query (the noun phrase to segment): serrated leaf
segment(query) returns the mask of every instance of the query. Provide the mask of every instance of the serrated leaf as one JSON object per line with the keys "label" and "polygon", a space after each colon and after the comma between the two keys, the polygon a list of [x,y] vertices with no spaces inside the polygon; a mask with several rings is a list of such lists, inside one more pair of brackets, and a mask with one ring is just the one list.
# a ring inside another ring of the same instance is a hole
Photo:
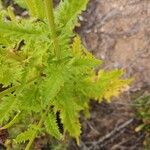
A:
{"label": "serrated leaf", "polygon": [[36,112],[40,112],[41,110],[41,108],[39,100],[39,93],[38,89],[39,90],[37,85],[33,85],[31,86],[27,86],[27,88],[22,91],[20,96],[19,97],[19,106],[20,110],[32,111]]}
{"label": "serrated leaf", "polygon": [[73,0],[64,0],[66,1],[61,1],[56,9],[55,13],[56,23],[58,27],[58,29],[61,28],[60,32],[61,32],[60,36],[59,37],[60,45],[63,52],[69,49],[69,44],[71,41],[70,37],[72,37],[74,35],[73,30],[74,28],[77,24],[77,18],[79,14],[81,14],[82,11],[84,11],[88,2],[88,0],[79,0],[81,1]]}
{"label": "serrated leaf", "polygon": [[28,131],[23,132],[16,137],[15,141],[18,143],[23,143],[29,140],[36,132],[36,130],[31,127],[27,130]]}
{"label": "serrated leaf", "polygon": [[[60,103],[60,113],[61,111],[60,115],[64,128],[65,131],[69,132],[69,135],[72,137],[76,138],[77,142],[78,143],[79,143],[79,139],[81,132],[81,125],[79,121],[79,113],[83,108],[77,104],[75,103],[75,99],[69,96],[72,96],[70,95],[66,95],[68,94],[64,95],[63,93],[65,92],[62,91],[62,101]],[[59,102],[57,99],[58,104],[59,106]]]}
{"label": "serrated leaf", "polygon": [[102,63],[99,59],[97,59],[82,45],[81,40],[79,37],[80,36],[76,36],[74,39],[72,46],[72,51],[73,55],[75,58],[73,64],[76,67],[82,67],[82,69],[87,68],[91,68],[89,69],[96,67]]}
{"label": "serrated leaf", "polygon": [[45,120],[44,124],[45,124],[46,129],[49,134],[55,137],[55,138],[60,140],[61,138],[62,140],[62,135],[59,131],[59,129],[56,119],[56,115],[52,113],[49,113]]}
{"label": "serrated leaf", "polygon": [[122,76],[124,72],[122,71],[124,70],[118,70],[108,71],[106,72],[102,70],[100,70],[98,74],[98,78],[95,84],[98,91],[97,92],[99,91],[99,96],[97,97],[101,102],[102,98],[106,99],[109,103],[112,97],[116,97],[123,91],[124,91],[125,88],[129,87],[128,85],[130,84],[132,80],[130,79],[122,79]]}
{"label": "serrated leaf", "polygon": [[7,97],[5,97],[3,98],[1,103],[0,104],[0,123],[1,125],[4,121],[8,121],[13,114],[13,111],[14,113],[17,109],[16,101],[15,97],[11,96]]}
{"label": "serrated leaf", "polygon": [[[86,6],[88,2],[88,0],[82,0],[78,1],[74,0],[64,0],[66,1],[61,1],[59,5],[56,10],[56,20],[57,18],[56,22],[58,22],[63,26],[64,26],[70,22],[74,23],[74,22],[77,18],[78,15],[84,10],[85,10]],[[74,26],[73,24],[72,24],[74,28],[75,23]]]}
{"label": "serrated leaf", "polygon": [[46,103],[46,105],[57,96],[57,95],[61,89],[61,87],[63,87],[65,81],[64,80],[64,69],[66,68],[60,65],[58,66],[59,65],[54,65],[54,67],[53,65],[51,69],[50,67],[50,72],[48,72],[48,76],[46,78],[43,82],[42,84],[42,88],[41,90],[43,91],[41,91],[43,95],[43,101],[45,105]]}
{"label": "serrated leaf", "polygon": [[2,34],[17,35],[18,37],[21,36],[25,35],[28,36],[33,36],[35,37],[33,38],[38,37],[43,34],[42,33],[41,31],[36,31],[38,30],[33,29],[33,26],[27,28],[26,26],[26,28],[22,26],[20,26],[20,27],[10,22],[11,23],[4,23],[0,22],[0,30],[1,34],[4,33]]}
{"label": "serrated leaf", "polygon": [[86,58],[76,58],[76,59],[73,64],[74,67],[81,67],[82,69],[86,68],[84,69],[89,68],[93,68],[101,64],[101,61],[97,60],[98,59]]}

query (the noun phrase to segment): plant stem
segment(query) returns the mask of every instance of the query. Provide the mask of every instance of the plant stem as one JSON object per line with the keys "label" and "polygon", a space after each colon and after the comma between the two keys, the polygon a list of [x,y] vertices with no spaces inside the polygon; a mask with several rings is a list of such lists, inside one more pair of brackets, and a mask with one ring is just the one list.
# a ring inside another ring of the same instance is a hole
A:
{"label": "plant stem", "polygon": [[51,0],[47,0],[43,1],[45,2],[45,7],[46,15],[48,20],[48,24],[51,32],[51,35],[53,42],[55,54],[58,59],[60,59],[60,48],[57,35],[56,32],[55,20],[54,16],[53,7],[53,1]]}
{"label": "plant stem", "polygon": [[0,127],[0,131],[6,129],[10,128],[10,127],[16,123],[16,121],[18,118],[21,112],[19,111],[11,121],[7,124],[1,128]]}
{"label": "plant stem", "polygon": [[[25,150],[30,150],[30,146],[31,147],[33,142],[36,137],[37,133],[37,131],[36,129],[34,133],[33,133],[31,138],[30,138],[29,142],[26,147]],[[44,121],[47,114],[49,111],[49,107],[50,109],[49,105],[46,110],[43,114],[37,126],[38,128],[42,128],[41,127],[43,123],[43,119]]]}
{"label": "plant stem", "polygon": [[[32,135],[29,141],[29,142],[26,147],[25,150],[30,150],[30,148],[37,134],[37,130],[35,130],[35,131]],[[40,128],[42,126],[43,120],[44,117],[42,117],[38,124],[38,128]]]}

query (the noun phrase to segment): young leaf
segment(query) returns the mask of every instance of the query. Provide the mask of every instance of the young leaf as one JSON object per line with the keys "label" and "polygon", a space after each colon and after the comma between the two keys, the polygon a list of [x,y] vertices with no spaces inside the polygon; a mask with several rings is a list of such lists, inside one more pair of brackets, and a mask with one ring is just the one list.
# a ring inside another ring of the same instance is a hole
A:
{"label": "young leaf", "polygon": [[121,79],[122,76],[124,72],[122,71],[124,70],[115,70],[106,72],[102,70],[100,70],[98,74],[97,83],[95,84],[97,89],[97,93],[99,90],[99,96],[97,96],[98,100],[101,101],[103,97],[104,98],[109,102],[112,97],[117,97],[122,91],[126,90],[126,88],[130,87],[128,86],[131,82],[133,80],[129,79]]}

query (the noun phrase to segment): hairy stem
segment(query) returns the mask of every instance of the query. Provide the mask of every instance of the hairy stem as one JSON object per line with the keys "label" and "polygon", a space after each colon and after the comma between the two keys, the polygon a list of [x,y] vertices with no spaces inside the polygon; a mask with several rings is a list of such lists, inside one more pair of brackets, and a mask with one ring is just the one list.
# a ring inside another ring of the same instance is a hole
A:
{"label": "hairy stem", "polygon": [[48,24],[50,29],[51,35],[53,42],[55,54],[59,60],[60,58],[60,48],[57,35],[56,32],[55,20],[54,15],[53,8],[53,4],[52,0],[46,0],[44,1],[45,3],[45,7],[46,15],[48,20]]}

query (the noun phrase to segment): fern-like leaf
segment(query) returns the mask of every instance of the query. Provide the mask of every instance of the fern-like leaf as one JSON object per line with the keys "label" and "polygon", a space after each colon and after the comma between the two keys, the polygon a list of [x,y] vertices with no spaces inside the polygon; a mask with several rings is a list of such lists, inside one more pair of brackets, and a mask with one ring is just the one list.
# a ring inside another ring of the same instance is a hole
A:
{"label": "fern-like leaf", "polygon": [[17,103],[15,97],[11,96],[7,97],[5,97],[3,98],[1,103],[0,104],[0,123],[1,125],[4,121],[8,121],[10,118],[10,116],[11,118],[13,114],[17,109]]}
{"label": "fern-like leaf", "polygon": [[80,112],[82,108],[79,107],[73,100],[69,99],[63,99],[64,102],[63,103],[60,116],[61,116],[62,122],[64,126],[65,131],[69,132],[70,136],[76,138],[77,143],[79,144],[79,139],[81,132],[81,125],[79,121],[79,112]]}
{"label": "fern-like leaf", "polygon": [[62,139],[62,136],[60,132],[59,131],[58,125],[56,121],[56,115],[52,113],[49,113],[45,120],[44,124],[48,133],[53,136],[57,139],[60,139],[58,140]]}
{"label": "fern-like leaf", "polygon": [[[23,143],[27,141],[36,133],[37,129],[35,128],[38,128],[34,125],[30,125],[30,127],[28,128],[29,129],[21,133],[16,137],[15,141],[18,143]],[[33,126],[34,126],[34,127],[33,128]]]}
{"label": "fern-like leaf", "polygon": [[56,10],[56,20],[57,18],[56,22],[57,22],[63,27],[69,24],[70,24],[73,29],[74,27],[75,23],[77,19],[77,17],[84,9],[85,11],[86,6],[88,2],[88,0],[79,0],[81,1],[73,0],[65,0],[61,1],[57,9]]}
{"label": "fern-like leaf", "polygon": [[77,17],[84,9],[85,11],[86,6],[88,2],[88,0],[79,0],[81,1],[73,0],[62,0],[59,5],[56,9],[55,13],[56,19],[56,23],[58,27],[58,31],[61,28],[59,39],[62,51],[66,50],[68,49],[68,45],[70,41],[70,37],[72,37],[74,33],[73,34],[73,30],[77,23]]}
{"label": "fern-like leaf", "polygon": [[8,23],[4,23],[0,22],[0,30],[1,34],[8,35],[14,35],[18,37],[22,36],[26,36],[30,37],[33,36],[34,38],[38,38],[42,36],[44,34],[40,31],[36,30],[30,26],[26,27],[28,26],[24,27],[14,25],[16,24]]}
{"label": "fern-like leaf", "polygon": [[122,92],[126,90],[129,86],[128,86],[131,82],[133,80],[129,79],[121,79],[123,74],[124,74],[124,71],[122,70],[115,70],[106,72],[102,70],[100,70],[98,74],[98,77],[95,85],[97,89],[97,95],[99,91],[99,96],[97,96],[98,100],[101,101],[102,99],[103,98],[107,100],[109,102],[112,97],[116,97]]}
{"label": "fern-like leaf", "polygon": [[44,103],[45,104],[47,105],[49,102],[55,98],[61,89],[61,88],[64,84],[63,73],[63,67],[59,66],[58,68],[57,64],[55,67],[55,65],[49,70],[51,71],[47,73],[49,74],[48,76],[44,81],[42,85],[42,89],[40,90],[42,90]]}

